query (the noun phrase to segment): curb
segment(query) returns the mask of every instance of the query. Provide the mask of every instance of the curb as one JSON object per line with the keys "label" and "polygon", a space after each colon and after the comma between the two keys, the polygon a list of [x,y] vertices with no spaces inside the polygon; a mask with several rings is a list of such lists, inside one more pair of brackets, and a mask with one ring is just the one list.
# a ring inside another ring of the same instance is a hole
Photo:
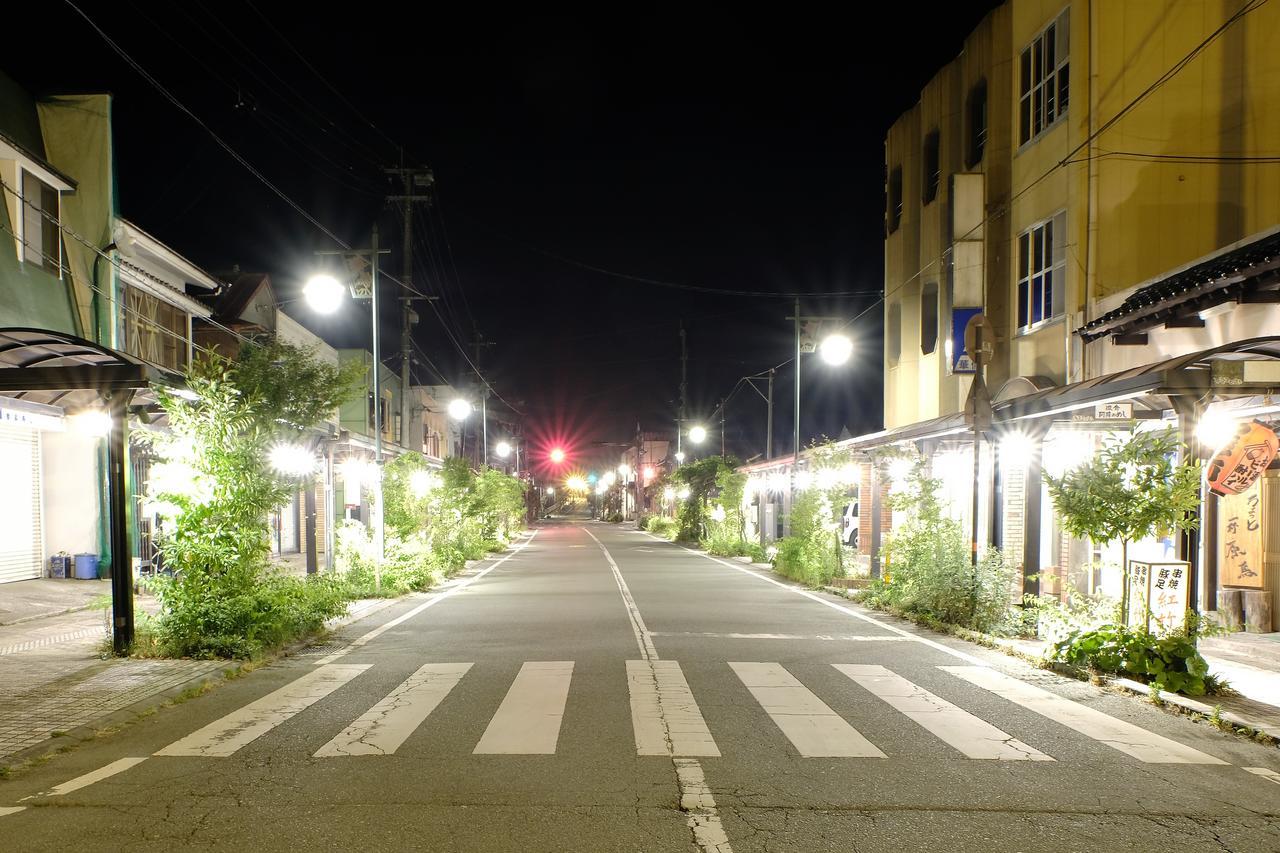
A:
{"label": "curb", "polygon": [[56,611],[23,617],[10,622],[0,622],[0,628],[10,627],[18,625],[26,624],[44,619],[55,618],[62,616],[85,611],[95,609],[95,605],[91,604],[87,604]]}
{"label": "curb", "polygon": [[[1215,706],[1176,693],[1158,692],[1158,698],[1161,703],[1177,707],[1185,711],[1210,717],[1215,716]],[[1243,727],[1255,733],[1260,733],[1274,739],[1280,740],[1280,726],[1270,726],[1244,718],[1233,712],[1218,708],[1216,717],[1237,727]],[[1133,695],[1152,697],[1152,691],[1148,685],[1125,678],[1110,679],[1107,683]]]}

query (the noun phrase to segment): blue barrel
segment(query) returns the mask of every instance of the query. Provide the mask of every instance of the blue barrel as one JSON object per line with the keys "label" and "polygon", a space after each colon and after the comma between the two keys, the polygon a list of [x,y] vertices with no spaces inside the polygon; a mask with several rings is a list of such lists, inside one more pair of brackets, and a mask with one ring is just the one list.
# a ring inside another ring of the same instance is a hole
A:
{"label": "blue barrel", "polygon": [[75,555],[75,562],[74,571],[76,579],[98,579],[98,574],[99,558],[96,554],[84,553]]}

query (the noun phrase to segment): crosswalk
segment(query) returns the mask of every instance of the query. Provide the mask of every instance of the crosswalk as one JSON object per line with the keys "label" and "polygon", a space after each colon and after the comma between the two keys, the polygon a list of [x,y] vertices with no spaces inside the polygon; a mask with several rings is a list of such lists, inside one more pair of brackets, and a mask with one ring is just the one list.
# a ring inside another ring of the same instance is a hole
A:
{"label": "crosswalk", "polygon": [[[996,712],[1011,721],[1024,720],[1026,710],[1143,763],[1222,765],[1223,760],[986,666],[938,666],[943,686],[950,680],[958,693],[971,697],[974,686],[985,692],[984,709],[1005,705],[1012,713]],[[890,745],[874,743],[837,709],[849,702],[828,689],[825,700],[779,662],[727,662],[728,667],[779,736],[800,758],[837,758],[882,761],[893,757]],[[1015,737],[1004,729],[881,665],[836,663],[834,669],[883,705],[886,714],[899,715],[954,757],[995,761],[1055,762],[1055,757]],[[636,755],[689,759],[721,756],[721,749],[677,660],[632,660],[619,670],[629,696]],[[482,664],[452,662],[424,664],[312,753],[316,759],[394,755],[467,678],[486,668]],[[555,755],[574,686],[574,661],[527,661],[523,663],[471,751],[476,756]],[[278,689],[210,723],[154,753],[158,756],[228,758],[366,673],[371,665],[321,664]],[[741,692],[725,697],[723,682],[707,687],[717,705],[741,701]],[[350,693],[340,707],[351,708]]]}

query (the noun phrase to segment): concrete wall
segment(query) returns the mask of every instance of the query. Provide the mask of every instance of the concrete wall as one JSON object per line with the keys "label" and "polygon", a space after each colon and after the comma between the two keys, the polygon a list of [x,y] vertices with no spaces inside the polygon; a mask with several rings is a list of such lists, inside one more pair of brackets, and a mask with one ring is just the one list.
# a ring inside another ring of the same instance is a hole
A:
{"label": "concrete wall", "polygon": [[98,439],[69,430],[65,432],[45,431],[42,436],[42,480],[44,507],[43,529],[46,556],[64,551],[71,553],[99,553],[99,497],[100,483],[98,478],[97,455]]}

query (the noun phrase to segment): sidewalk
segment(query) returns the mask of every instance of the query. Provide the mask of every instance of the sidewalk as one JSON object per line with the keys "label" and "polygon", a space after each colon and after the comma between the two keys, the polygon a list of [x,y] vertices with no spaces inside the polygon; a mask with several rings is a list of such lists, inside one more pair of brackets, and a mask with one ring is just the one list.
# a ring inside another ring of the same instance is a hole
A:
{"label": "sidewalk", "polygon": [[[109,638],[107,609],[86,609],[107,582],[81,581],[32,581],[0,586],[4,598],[0,618],[13,620],[0,626],[0,766],[17,761],[52,738],[68,737],[68,742],[93,735],[94,730],[129,718],[160,701],[238,668],[239,662],[183,660],[139,660],[104,657],[103,649]],[[351,601],[347,616],[332,621],[334,625],[353,621],[394,602],[395,598]],[[139,594],[135,600],[138,612],[155,612],[159,607],[154,598]],[[38,601],[39,611],[22,613],[21,607]]]}

